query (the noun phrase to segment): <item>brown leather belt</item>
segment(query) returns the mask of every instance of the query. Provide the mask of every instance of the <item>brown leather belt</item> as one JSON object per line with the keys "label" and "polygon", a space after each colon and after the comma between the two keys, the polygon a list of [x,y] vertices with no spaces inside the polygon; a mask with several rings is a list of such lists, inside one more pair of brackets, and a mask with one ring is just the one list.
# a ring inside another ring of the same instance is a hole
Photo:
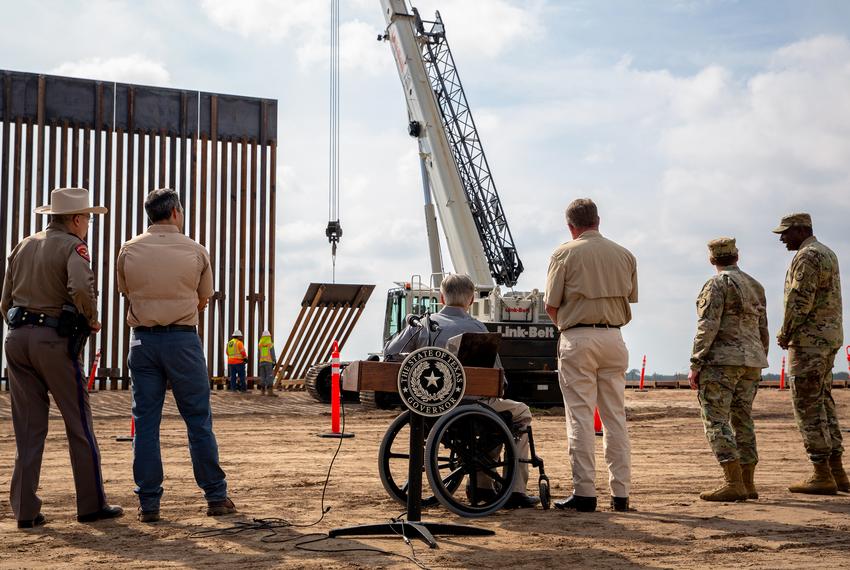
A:
{"label": "brown leather belt", "polygon": [[581,324],[576,324],[569,327],[563,330],[569,330],[575,328],[590,328],[613,329],[620,329],[622,325],[613,325],[601,323],[597,323],[591,324],[579,323]]}

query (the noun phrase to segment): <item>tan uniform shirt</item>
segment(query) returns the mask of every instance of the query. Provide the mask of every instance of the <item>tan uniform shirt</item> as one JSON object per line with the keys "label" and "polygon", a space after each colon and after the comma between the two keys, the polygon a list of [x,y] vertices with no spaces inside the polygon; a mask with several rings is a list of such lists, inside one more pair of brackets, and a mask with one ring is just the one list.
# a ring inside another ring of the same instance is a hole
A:
{"label": "tan uniform shirt", "polygon": [[630,303],[637,303],[638,297],[636,259],[627,249],[604,237],[597,230],[588,230],[577,238],[558,247],[552,255],[548,272],[544,302],[549,306],[558,308],[556,323],[561,332],[577,324],[595,324],[626,325],[631,319]]}
{"label": "tan uniform shirt", "polygon": [[792,347],[799,349],[834,350],[842,346],[843,340],[842,305],[840,275],[837,256],[832,250],[811,236],[804,241],[795,255],[787,272],[784,289],[785,306],[783,319],[778,338]]}
{"label": "tan uniform shirt", "polygon": [[123,244],[118,257],[117,266],[118,289],[127,297],[129,306],[127,320],[129,326],[198,325],[198,298],[209,298],[213,293],[213,280],[208,251],[204,247],[184,234],[176,226],[165,224],[153,224],[142,234]]}
{"label": "tan uniform shirt", "polygon": [[691,369],[698,370],[707,365],[764,368],[768,366],[767,356],[770,338],[767,323],[765,294],[762,285],[734,264],[725,268],[705,282],[697,301],[698,323],[691,356]]}
{"label": "tan uniform shirt", "polygon": [[72,305],[93,324],[98,320],[97,299],[94,276],[90,266],[89,253],[85,242],[67,231],[62,224],[50,223],[46,230],[25,238],[14,249],[8,259],[7,267],[0,304],[4,319],[11,307],[22,307],[54,317],[59,317],[63,304]]}

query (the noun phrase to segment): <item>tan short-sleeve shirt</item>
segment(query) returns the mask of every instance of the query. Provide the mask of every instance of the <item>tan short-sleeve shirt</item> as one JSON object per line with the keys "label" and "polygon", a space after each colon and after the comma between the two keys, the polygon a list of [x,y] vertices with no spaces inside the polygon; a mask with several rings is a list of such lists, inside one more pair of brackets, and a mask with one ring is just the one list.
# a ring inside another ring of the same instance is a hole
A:
{"label": "tan short-sleeve shirt", "polygon": [[544,301],[547,305],[558,308],[556,325],[563,331],[577,324],[595,324],[626,325],[631,319],[630,303],[637,303],[638,296],[636,259],[627,249],[604,237],[597,230],[587,230],[577,238],[558,247],[552,255],[548,272]]}
{"label": "tan short-sleeve shirt", "polygon": [[127,321],[129,326],[198,325],[198,299],[211,297],[213,293],[213,280],[208,251],[204,247],[184,234],[176,226],[165,224],[153,224],[142,234],[123,244],[118,257],[117,266],[118,289],[124,294],[128,301]]}

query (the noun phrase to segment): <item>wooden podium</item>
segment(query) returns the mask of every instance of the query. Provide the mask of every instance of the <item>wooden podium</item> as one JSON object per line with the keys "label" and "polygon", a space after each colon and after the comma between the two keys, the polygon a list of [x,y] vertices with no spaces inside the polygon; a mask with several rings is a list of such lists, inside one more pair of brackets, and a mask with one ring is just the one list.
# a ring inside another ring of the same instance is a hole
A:
{"label": "wooden podium", "polygon": [[[343,370],[342,386],[344,391],[355,391],[366,390],[380,392],[398,392],[397,376],[401,366],[401,362],[353,361]],[[502,397],[501,370],[492,368],[486,368],[464,367],[466,378],[465,396]]]}
{"label": "wooden podium", "polygon": [[[424,458],[424,417],[411,410],[407,500],[407,522],[369,524],[333,529],[328,533],[328,537],[349,536],[384,535],[406,537],[410,532],[433,548],[438,547],[433,535],[474,536],[494,535],[494,531],[465,525],[421,521],[422,481]],[[344,371],[342,384],[344,389],[352,391],[366,390],[398,393],[398,374],[402,363],[370,361],[354,361]],[[502,397],[501,370],[492,368],[464,367],[466,382],[465,396]]]}

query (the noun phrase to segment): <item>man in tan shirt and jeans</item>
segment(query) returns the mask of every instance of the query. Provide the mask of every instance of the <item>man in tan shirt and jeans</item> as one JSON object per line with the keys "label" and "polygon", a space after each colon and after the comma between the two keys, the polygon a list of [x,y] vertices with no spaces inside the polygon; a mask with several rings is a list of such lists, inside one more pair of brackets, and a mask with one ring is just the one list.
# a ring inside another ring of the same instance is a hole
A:
{"label": "man in tan shirt and jeans", "polygon": [[637,279],[636,260],[629,251],[598,233],[599,219],[596,206],[591,199],[576,199],[566,209],[567,224],[573,240],[558,247],[551,256],[544,301],[547,313],[561,332],[559,344],[559,379],[565,404],[570,458],[574,485],[573,496],[554,503],[557,508],[587,512],[596,510],[595,468],[593,415],[597,405],[604,428],[603,448],[609,474],[612,509],[619,511],[629,511],[630,473],[630,444],[626,424],[624,400],[625,374],[628,364],[628,352],[619,329],[631,320],[630,303],[637,303]]}
{"label": "man in tan shirt and jeans", "polygon": [[183,234],[184,214],[177,193],[167,188],[150,192],[145,201],[145,210],[151,223],[148,230],[122,245],[117,262],[118,289],[126,296],[128,304],[127,322],[133,329],[128,362],[132,378],[133,410],[135,429],[133,472],[140,503],[139,518],[141,522],[158,522],[163,477],[159,437],[161,417],[167,382],[171,383],[174,398],[187,427],[194,476],[208,504],[207,515],[216,516],[237,512],[228,496],[225,475],[219,464],[218,448],[212,425],[209,377],[201,343],[196,329],[199,311],[203,310],[213,292],[212,272],[207,249]]}

